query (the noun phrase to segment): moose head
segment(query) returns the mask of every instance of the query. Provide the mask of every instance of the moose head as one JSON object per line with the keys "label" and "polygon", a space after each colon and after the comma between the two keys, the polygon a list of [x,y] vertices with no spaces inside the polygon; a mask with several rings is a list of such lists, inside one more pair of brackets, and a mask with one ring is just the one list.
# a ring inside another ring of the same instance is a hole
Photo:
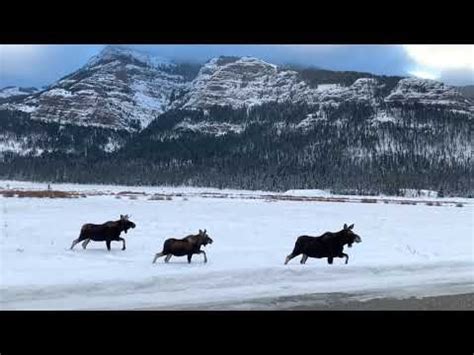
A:
{"label": "moose head", "polygon": [[354,228],[354,224],[347,226],[347,224],[344,224],[343,229],[343,233],[348,242],[348,247],[352,247],[352,245],[354,242],[359,243],[362,241],[359,235],[353,233],[352,229]]}
{"label": "moose head", "polygon": [[137,227],[136,226],[136,224],[129,220],[130,216],[126,215],[120,215],[120,222],[122,229],[126,234],[128,230],[128,229]]}
{"label": "moose head", "polygon": [[199,234],[198,234],[202,241],[202,245],[212,244],[213,242],[213,241],[209,236],[206,229],[203,230],[199,229]]}

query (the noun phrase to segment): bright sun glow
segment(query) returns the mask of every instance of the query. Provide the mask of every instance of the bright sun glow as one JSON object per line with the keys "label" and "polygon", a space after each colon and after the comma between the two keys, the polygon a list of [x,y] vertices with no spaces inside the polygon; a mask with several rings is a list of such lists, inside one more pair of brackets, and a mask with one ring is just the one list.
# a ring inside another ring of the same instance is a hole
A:
{"label": "bright sun glow", "polygon": [[404,47],[410,57],[416,61],[419,66],[442,70],[451,69],[470,69],[474,71],[474,45],[404,45]]}
{"label": "bright sun glow", "polygon": [[435,73],[426,71],[422,71],[414,70],[416,71],[411,71],[408,73],[419,78],[435,80],[439,78],[439,75]]}

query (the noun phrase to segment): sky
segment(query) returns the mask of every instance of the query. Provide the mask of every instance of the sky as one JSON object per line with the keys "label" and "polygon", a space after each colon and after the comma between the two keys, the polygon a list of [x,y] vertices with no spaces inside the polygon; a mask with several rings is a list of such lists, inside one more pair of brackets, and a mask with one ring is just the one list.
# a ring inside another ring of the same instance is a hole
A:
{"label": "sky", "polygon": [[[384,75],[414,76],[442,81],[451,85],[474,85],[474,45],[128,45],[130,48],[179,61],[204,62],[209,59],[221,55],[254,56],[276,64],[294,64],[333,70],[361,71]],[[106,45],[0,45],[0,88],[7,86],[32,86],[39,87],[48,85],[82,66],[93,56],[99,53]]]}

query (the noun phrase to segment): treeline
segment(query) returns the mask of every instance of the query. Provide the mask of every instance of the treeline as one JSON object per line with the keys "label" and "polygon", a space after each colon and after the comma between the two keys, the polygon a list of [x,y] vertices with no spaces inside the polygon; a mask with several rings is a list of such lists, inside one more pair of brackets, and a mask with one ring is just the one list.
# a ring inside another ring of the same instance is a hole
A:
{"label": "treeline", "polygon": [[[36,120],[31,120],[29,114],[24,112],[7,110],[0,110],[0,143],[4,148],[0,151],[0,161],[4,161],[3,168],[15,160],[18,154],[7,149],[9,143],[13,142],[21,151],[29,150],[25,160],[34,162],[32,156],[43,153],[46,158],[63,159],[67,161],[73,157],[97,159],[106,159],[105,151],[110,150],[115,146],[120,147],[130,140],[131,133],[125,131],[99,127],[83,126],[53,122],[47,122]],[[41,175],[43,170],[48,170],[47,165],[37,173]]]}
{"label": "treeline", "polygon": [[[114,154],[104,154],[101,150],[89,151],[88,155],[59,152],[35,158],[13,156],[0,163],[0,177],[7,178],[86,183],[103,183],[145,185],[187,185],[225,188],[275,190],[302,189],[329,189],[338,193],[379,194],[397,194],[402,188],[441,190],[446,195],[474,195],[470,179],[472,175],[472,161],[470,155],[470,126],[472,118],[437,107],[395,105],[383,107],[394,119],[380,122],[372,119],[378,114],[372,107],[362,103],[347,103],[326,112],[326,117],[304,128],[297,126],[310,113],[315,112],[315,107],[269,104],[248,109],[235,110],[223,107],[212,108],[208,111],[168,111]],[[215,125],[229,123],[244,126],[242,133],[218,135],[176,127],[184,122],[190,124],[202,122]]]}

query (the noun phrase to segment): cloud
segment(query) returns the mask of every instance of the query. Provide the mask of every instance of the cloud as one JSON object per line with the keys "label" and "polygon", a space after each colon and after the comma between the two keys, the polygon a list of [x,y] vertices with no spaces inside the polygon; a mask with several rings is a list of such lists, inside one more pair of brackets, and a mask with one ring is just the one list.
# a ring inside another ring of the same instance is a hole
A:
{"label": "cloud", "polygon": [[[132,48],[153,54],[181,61],[203,62],[219,55],[254,56],[278,64],[292,64],[317,67],[325,69],[368,72],[383,75],[398,75],[402,76],[419,75],[434,77],[447,83],[457,85],[474,84],[473,70],[469,69],[469,58],[465,54],[465,47],[458,52],[448,45],[441,49],[425,48],[435,46],[370,45],[128,45]],[[8,85],[37,86],[47,85],[79,68],[102,49],[104,45],[46,45],[12,46],[0,45],[0,88]],[[433,55],[440,56],[437,60],[432,60]],[[459,63],[453,66],[441,63],[452,63]],[[461,55],[464,59],[457,61]]]}
{"label": "cloud", "polygon": [[404,48],[408,55],[412,60],[412,68],[408,71],[416,76],[439,80],[452,85],[459,85],[474,84],[474,46],[470,45],[405,45]]}
{"label": "cloud", "polygon": [[474,70],[474,45],[405,45],[404,47],[408,55],[417,63],[425,67],[448,70],[457,69],[467,69]]}
{"label": "cloud", "polygon": [[439,75],[439,80],[448,83],[452,85],[474,85],[474,70],[460,68],[462,69],[450,69],[441,71]]}
{"label": "cloud", "polygon": [[407,74],[406,67],[411,60],[402,46],[384,45],[163,45],[157,46],[133,45],[129,47],[177,60],[191,60],[202,62],[214,57],[221,55],[254,56],[278,64],[295,64],[337,70],[348,70],[369,72],[378,74],[397,75]]}
{"label": "cloud", "polygon": [[439,74],[434,73],[430,71],[416,70],[408,72],[411,75],[419,78],[426,79],[435,80],[439,78]]}

